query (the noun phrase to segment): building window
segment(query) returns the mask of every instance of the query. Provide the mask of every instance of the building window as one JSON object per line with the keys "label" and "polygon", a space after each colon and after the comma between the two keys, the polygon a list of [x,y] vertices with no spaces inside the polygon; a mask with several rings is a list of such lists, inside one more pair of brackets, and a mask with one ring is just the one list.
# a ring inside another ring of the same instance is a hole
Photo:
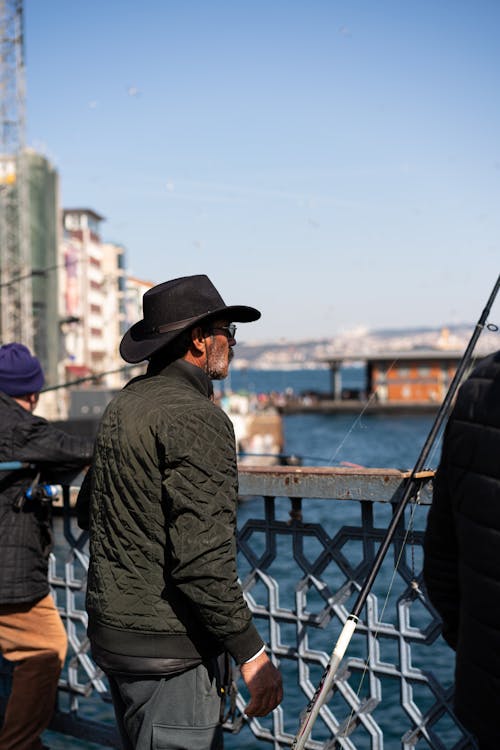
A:
{"label": "building window", "polygon": [[91,289],[100,290],[101,288],[101,283],[92,280],[91,279],[90,284]]}
{"label": "building window", "polygon": [[91,304],[90,307],[91,312],[96,314],[100,314],[102,313],[102,309],[100,305],[95,304]]}
{"label": "building window", "polygon": [[99,229],[100,221],[92,216],[88,215],[87,220],[88,218],[88,227],[90,231],[97,235],[99,234]]}
{"label": "building window", "polygon": [[81,228],[80,217],[78,214],[66,214],[64,222],[66,230],[77,230]]}
{"label": "building window", "polygon": [[95,337],[100,338],[102,337],[102,330],[97,328],[91,328],[90,331],[91,335]]}

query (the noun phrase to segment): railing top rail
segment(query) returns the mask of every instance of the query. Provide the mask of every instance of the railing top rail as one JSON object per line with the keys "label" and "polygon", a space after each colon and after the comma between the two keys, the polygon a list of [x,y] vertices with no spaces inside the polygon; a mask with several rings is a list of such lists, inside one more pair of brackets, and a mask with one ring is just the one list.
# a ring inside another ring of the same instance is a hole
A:
{"label": "railing top rail", "polygon": [[[390,502],[396,500],[405,479],[409,477],[412,472],[388,468],[324,467],[256,467],[246,466],[239,469],[240,495],[245,496],[257,495],[262,496],[348,500],[364,500],[376,502]],[[427,504],[431,502],[431,481],[435,472],[430,470],[421,472],[417,476],[422,479],[421,503]]]}
{"label": "railing top rail", "polygon": [[[390,468],[335,467],[239,466],[239,487],[241,496],[255,496],[349,500],[363,500],[375,502],[392,502],[398,499],[404,480],[411,476],[411,471]],[[436,472],[430,470],[421,472],[414,476],[422,479],[422,489],[419,501],[429,505],[432,499],[431,481]],[[0,471],[22,469],[24,465],[17,462],[0,463]],[[84,474],[80,474],[71,481],[72,486],[77,487],[81,484]]]}

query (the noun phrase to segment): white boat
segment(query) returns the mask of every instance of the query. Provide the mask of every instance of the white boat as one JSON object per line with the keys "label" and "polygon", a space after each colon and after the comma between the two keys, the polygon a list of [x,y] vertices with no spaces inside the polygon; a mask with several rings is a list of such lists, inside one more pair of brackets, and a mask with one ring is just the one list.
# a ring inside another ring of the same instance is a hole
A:
{"label": "white boat", "polygon": [[266,403],[265,399],[252,395],[230,392],[222,395],[220,399],[220,405],[230,418],[233,424],[238,454],[238,460],[240,464],[249,465],[266,466],[279,464],[284,448],[284,441],[282,419],[276,408]]}

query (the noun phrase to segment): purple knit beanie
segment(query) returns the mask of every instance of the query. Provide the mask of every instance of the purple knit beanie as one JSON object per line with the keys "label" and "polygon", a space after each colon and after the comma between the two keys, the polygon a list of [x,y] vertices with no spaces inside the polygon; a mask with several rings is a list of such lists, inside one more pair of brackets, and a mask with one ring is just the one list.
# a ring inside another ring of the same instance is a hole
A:
{"label": "purple knit beanie", "polygon": [[31,393],[38,393],[42,388],[44,381],[44,375],[39,360],[31,354],[27,347],[19,343],[10,343],[0,347],[0,391],[10,396],[22,396]]}

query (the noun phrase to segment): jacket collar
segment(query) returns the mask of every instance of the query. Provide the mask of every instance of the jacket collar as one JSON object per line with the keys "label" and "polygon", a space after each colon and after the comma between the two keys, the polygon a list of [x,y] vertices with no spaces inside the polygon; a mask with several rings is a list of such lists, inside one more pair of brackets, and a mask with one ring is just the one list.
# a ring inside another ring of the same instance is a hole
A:
{"label": "jacket collar", "polygon": [[0,391],[0,402],[9,408],[13,409],[13,410],[18,412],[23,415],[27,414],[31,414],[33,413],[23,408],[13,397],[6,394],[2,391]]}
{"label": "jacket collar", "polygon": [[178,359],[155,371],[148,368],[147,376],[160,375],[168,378],[181,379],[187,381],[201,393],[208,398],[213,397],[213,387],[211,379],[203,369],[182,359]]}

